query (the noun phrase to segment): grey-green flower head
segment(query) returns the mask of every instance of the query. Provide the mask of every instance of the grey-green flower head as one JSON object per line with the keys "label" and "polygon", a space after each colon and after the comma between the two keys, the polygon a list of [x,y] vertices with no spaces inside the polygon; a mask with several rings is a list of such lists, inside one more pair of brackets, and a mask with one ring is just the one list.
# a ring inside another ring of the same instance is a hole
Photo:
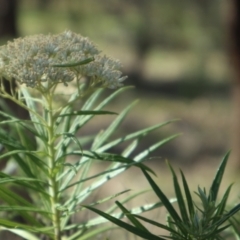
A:
{"label": "grey-green flower head", "polygon": [[66,86],[70,82],[76,79],[88,78],[93,86],[98,86],[102,87],[115,88],[122,86],[122,82],[127,78],[122,76],[120,69],[120,65],[118,61],[109,58],[105,56],[101,56],[99,50],[88,39],[70,31],[66,31],[56,35],[36,35],[23,38],[19,38],[0,47],[0,76],[10,79],[14,79],[21,84],[25,84],[29,87],[42,89],[51,87],[59,83],[64,83]]}

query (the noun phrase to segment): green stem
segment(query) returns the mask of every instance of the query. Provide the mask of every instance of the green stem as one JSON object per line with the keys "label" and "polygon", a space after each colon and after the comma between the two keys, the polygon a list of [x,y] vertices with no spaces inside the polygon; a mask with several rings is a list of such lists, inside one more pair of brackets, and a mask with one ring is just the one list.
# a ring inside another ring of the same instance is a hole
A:
{"label": "green stem", "polygon": [[55,144],[54,137],[55,139],[54,130],[54,119],[53,115],[52,98],[51,94],[47,95],[49,96],[45,96],[48,108],[47,111],[48,111],[47,116],[48,130],[47,128],[48,134],[48,139],[47,148],[48,154],[49,176],[49,194],[51,197],[51,205],[52,217],[52,221],[54,228],[54,240],[61,240],[61,234],[60,217],[60,213],[57,207],[59,202],[58,191],[59,187],[58,186],[58,182],[56,176],[57,176],[56,172],[57,168],[55,161]]}

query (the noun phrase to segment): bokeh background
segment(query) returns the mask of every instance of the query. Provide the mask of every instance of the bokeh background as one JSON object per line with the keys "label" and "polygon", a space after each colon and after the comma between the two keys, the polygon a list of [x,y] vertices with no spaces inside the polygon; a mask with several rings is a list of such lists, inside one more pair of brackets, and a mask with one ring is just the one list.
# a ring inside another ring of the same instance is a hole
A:
{"label": "bokeh background", "polygon": [[[129,76],[125,83],[136,87],[113,104],[112,108],[116,111],[120,110],[136,98],[142,99],[123,124],[121,131],[126,132],[132,131],[171,119],[181,119],[148,137],[142,145],[144,147],[158,139],[177,133],[183,133],[180,137],[163,147],[153,154],[148,163],[156,169],[159,183],[164,190],[168,191],[169,197],[173,197],[170,172],[166,171],[165,159],[169,160],[175,167],[180,167],[185,173],[190,182],[190,186],[194,189],[198,186],[208,186],[221,159],[228,150],[232,148],[232,152],[223,187],[234,181],[236,181],[232,199],[237,199],[239,193],[238,188],[238,170],[240,166],[240,121],[239,106],[240,90],[239,43],[239,22],[240,5],[237,0],[200,0],[196,1],[184,0],[102,0],[0,0],[0,40],[2,44],[15,37],[36,34],[58,33],[68,29],[79,33],[90,38],[104,53],[118,59],[123,63],[123,73]],[[133,174],[126,174],[111,186],[116,190],[118,185],[119,190],[130,188],[136,190],[148,185],[139,172]],[[104,127],[107,123],[103,121],[96,123],[96,128]],[[143,202],[149,202],[148,197],[144,197]],[[139,186],[140,178],[143,183]],[[105,194],[106,189],[100,194]]]}

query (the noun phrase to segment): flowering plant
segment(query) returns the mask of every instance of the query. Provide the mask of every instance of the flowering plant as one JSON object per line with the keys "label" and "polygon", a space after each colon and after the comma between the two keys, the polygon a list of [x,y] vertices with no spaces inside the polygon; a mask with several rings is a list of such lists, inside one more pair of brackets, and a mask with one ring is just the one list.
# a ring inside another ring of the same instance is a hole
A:
{"label": "flowering plant", "polygon": [[[99,216],[89,220],[73,221],[75,217],[87,210],[82,204],[92,195],[94,191],[114,177],[131,167],[135,166],[150,172],[153,171],[142,163],[150,153],[177,136],[175,135],[160,141],[134,155],[133,152],[137,147],[140,140],[149,133],[169,123],[170,121],[119,137],[114,139],[113,134],[131,109],[135,102],[126,107],[107,128],[94,135],[80,135],[79,130],[83,129],[94,116],[101,115],[116,114],[103,109],[121,93],[129,88],[122,88],[117,90],[104,99],[102,95],[104,88],[120,88],[126,77],[121,74],[119,62],[101,55],[98,49],[88,39],[69,31],[55,35],[39,35],[16,39],[0,48],[0,96],[13,102],[29,112],[30,119],[20,119],[13,114],[0,111],[2,117],[0,133],[0,142],[6,151],[0,155],[0,159],[8,159],[7,168],[0,172],[0,192],[2,203],[0,207],[0,230],[8,231],[18,235],[25,239],[50,239],[59,240],[88,239],[113,227],[107,226],[91,230],[93,226],[106,222],[107,220]],[[109,167],[95,174],[90,173],[95,161],[109,162]],[[124,142],[128,142],[121,154],[114,153],[111,149]],[[157,204],[150,204],[142,208],[136,208],[133,212],[138,213],[154,208]],[[90,206],[95,205],[115,197],[122,193],[118,193],[91,203]],[[111,206],[105,211],[120,219],[122,214],[114,213],[117,207]],[[16,187],[27,191],[27,199],[14,191]],[[10,92],[5,89],[4,79],[10,82]],[[69,87],[72,92],[67,91],[60,86]],[[19,173],[13,175],[12,172],[17,168]],[[11,129],[11,135],[4,129]],[[22,217],[21,221],[17,221],[18,216]],[[128,201],[131,197],[124,200]]]}

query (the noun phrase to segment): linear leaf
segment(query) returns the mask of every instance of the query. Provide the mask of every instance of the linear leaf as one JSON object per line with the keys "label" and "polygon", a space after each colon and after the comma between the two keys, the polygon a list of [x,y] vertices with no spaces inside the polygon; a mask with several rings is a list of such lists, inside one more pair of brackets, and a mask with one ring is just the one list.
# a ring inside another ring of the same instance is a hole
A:
{"label": "linear leaf", "polygon": [[53,237],[53,232],[50,230],[53,230],[53,227],[46,227],[40,228],[42,227],[37,227],[31,226],[16,222],[7,220],[5,219],[1,219],[0,217],[0,226],[3,227],[13,229],[22,228],[20,229],[25,230],[31,232],[42,233],[46,234],[51,237]]}
{"label": "linear leaf", "polygon": [[125,118],[127,114],[137,102],[138,101],[134,101],[118,115],[118,116],[109,126],[94,142],[91,149],[94,150],[95,150],[101,146],[111,135],[118,127],[122,122],[124,118]]}
{"label": "linear leaf", "polygon": [[87,64],[93,61],[94,61],[94,57],[90,57],[90,58],[85,59],[78,62],[69,63],[59,64],[54,64],[50,66],[57,67],[73,67]]}
{"label": "linear leaf", "polygon": [[160,200],[168,211],[170,215],[171,215],[175,222],[181,222],[181,219],[176,211],[173,207],[171,203],[170,203],[168,199],[158,186],[156,184],[148,173],[143,169],[142,170],[142,171],[147,179],[152,188]]}
{"label": "linear leaf", "polygon": [[91,151],[92,152],[83,151],[85,152],[77,152],[78,154],[82,154],[82,156],[88,157],[92,159],[103,160],[101,161],[118,162],[123,163],[128,165],[132,165],[141,168],[143,168],[148,171],[154,174],[155,176],[155,174],[150,168],[143,164],[135,161],[130,158],[127,158],[117,154],[99,153]]}
{"label": "linear leaf", "polygon": [[133,226],[118,219],[113,217],[110,215],[95,208],[88,206],[84,205],[84,207],[94,212],[110,221],[124,229],[125,229],[130,232],[134,233],[136,235],[141,237],[145,239],[158,240],[166,240],[162,238],[152,234],[150,232],[146,232]]}
{"label": "linear leaf", "polygon": [[134,216],[135,215],[131,215],[131,213],[119,202],[117,201],[115,202],[125,215],[135,227],[142,230],[146,232],[150,232],[147,230],[148,229],[144,227]]}
{"label": "linear leaf", "polygon": [[134,214],[135,217],[140,219],[148,223],[150,223],[150,224],[158,227],[164,229],[173,234],[180,235],[177,231],[173,231],[175,230],[171,228],[166,225],[162,224],[152,220],[139,215],[136,215]]}
{"label": "linear leaf", "polygon": [[61,114],[57,117],[73,116],[84,115],[117,115],[117,113],[109,111],[88,111],[84,110],[82,111],[73,111],[70,113]]}
{"label": "linear leaf", "polygon": [[208,196],[209,201],[213,201],[215,202],[217,198],[217,196],[222,179],[225,169],[230,153],[230,150],[224,157],[217,172],[215,177],[212,183],[209,193],[209,198]]}
{"label": "linear leaf", "polygon": [[175,192],[177,199],[178,204],[182,218],[183,222],[188,225],[189,225],[189,219],[185,204],[185,203],[180,186],[178,182],[178,179],[174,170],[169,162],[167,162],[168,165],[172,173],[174,185]]}
{"label": "linear leaf", "polygon": [[29,111],[30,117],[33,123],[36,130],[37,130],[39,137],[40,135],[42,139],[44,139],[46,135],[44,128],[41,126],[44,122],[43,118],[39,115],[37,113],[37,108],[35,104],[34,100],[31,96],[29,92],[28,92],[26,88],[22,87],[20,88],[22,95],[23,93],[24,99],[29,109]]}
{"label": "linear leaf", "polygon": [[6,231],[8,231],[13,233],[23,238],[23,239],[34,240],[39,240],[41,239],[37,237],[27,231],[19,229],[9,228],[1,226],[0,227],[0,232],[1,230]]}
{"label": "linear leaf", "polygon": [[135,139],[140,137],[145,136],[149,133],[158,129],[175,121],[176,120],[171,120],[173,121],[168,121],[163,123],[157,124],[153,126],[143,129],[142,130],[131,133],[123,137],[121,137],[106,144],[99,148],[98,149],[99,152],[103,152],[119,144],[129,140]]}
{"label": "linear leaf", "polygon": [[195,210],[193,202],[189,188],[186,180],[184,175],[182,171],[180,171],[181,173],[182,181],[184,188],[185,195],[187,200],[188,208],[189,213],[192,218],[194,215]]}

